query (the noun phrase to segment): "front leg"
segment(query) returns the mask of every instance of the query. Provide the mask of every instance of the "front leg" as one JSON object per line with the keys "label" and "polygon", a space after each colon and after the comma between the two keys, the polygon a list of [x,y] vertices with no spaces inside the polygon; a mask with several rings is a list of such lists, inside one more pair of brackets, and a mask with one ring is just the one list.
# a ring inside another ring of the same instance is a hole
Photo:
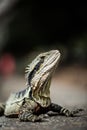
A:
{"label": "front leg", "polygon": [[37,110],[41,108],[37,105],[38,104],[33,101],[26,98],[25,98],[23,103],[21,107],[20,108],[18,118],[19,116],[20,121],[33,121],[31,122],[40,121],[43,117],[43,115],[36,114],[35,111],[39,111]]}
{"label": "front leg", "polygon": [[51,104],[49,107],[49,110],[54,112],[58,112],[58,114],[68,116],[73,116],[73,114],[74,114],[72,110],[71,113],[68,109],[64,108],[59,105],[52,103]]}
{"label": "front leg", "polygon": [[22,111],[19,113],[19,117],[20,121],[31,121],[32,122],[41,121],[42,117],[43,119],[42,115],[39,115],[39,116],[32,113],[32,111]]}

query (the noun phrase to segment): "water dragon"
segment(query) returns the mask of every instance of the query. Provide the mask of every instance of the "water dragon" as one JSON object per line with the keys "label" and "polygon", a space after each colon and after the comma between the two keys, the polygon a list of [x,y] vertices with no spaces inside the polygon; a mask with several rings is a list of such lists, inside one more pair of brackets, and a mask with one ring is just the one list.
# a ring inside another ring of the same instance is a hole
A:
{"label": "water dragon", "polygon": [[38,55],[25,69],[25,73],[26,83],[27,87],[23,90],[15,93],[12,93],[8,99],[5,104],[0,103],[0,115],[4,115],[7,117],[18,117],[20,121],[33,121],[31,122],[39,121],[42,119],[44,114],[50,111],[56,112],[59,114],[67,116],[73,116],[74,112],[67,109],[61,106],[51,102],[50,93],[50,86],[52,77],[55,70],[59,62],[60,56],[60,52],[57,50],[50,50],[52,51],[45,52]]}

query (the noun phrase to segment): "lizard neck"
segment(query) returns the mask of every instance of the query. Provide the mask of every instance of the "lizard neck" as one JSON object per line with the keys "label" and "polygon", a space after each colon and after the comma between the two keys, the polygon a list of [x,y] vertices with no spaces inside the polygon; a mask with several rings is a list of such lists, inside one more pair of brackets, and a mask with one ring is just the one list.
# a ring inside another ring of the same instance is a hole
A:
{"label": "lizard neck", "polygon": [[[50,87],[51,79],[47,82],[45,83],[47,84],[43,84],[46,86],[42,87],[42,90],[41,88],[39,92],[38,90],[36,91],[35,89],[35,93],[33,90],[32,95],[32,99],[42,107],[48,107],[49,106],[51,102],[50,95]],[[37,93],[37,91],[38,91],[38,92]]]}

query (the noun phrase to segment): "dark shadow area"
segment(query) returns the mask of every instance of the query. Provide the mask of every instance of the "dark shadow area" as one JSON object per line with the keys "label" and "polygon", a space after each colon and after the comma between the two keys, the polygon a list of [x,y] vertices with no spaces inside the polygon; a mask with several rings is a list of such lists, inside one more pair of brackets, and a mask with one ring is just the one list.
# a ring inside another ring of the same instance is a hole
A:
{"label": "dark shadow area", "polygon": [[[2,55],[7,52],[11,54],[16,58],[19,58],[27,55],[33,52],[42,51],[46,51],[52,49],[59,49],[63,55],[64,59],[63,61],[68,63],[73,62],[78,62],[83,63],[85,64],[87,60],[87,43],[86,45],[87,39],[87,15],[86,17],[87,12],[86,3],[80,2],[79,2],[77,6],[75,2],[50,2],[49,4],[49,1],[45,2],[34,2],[26,0],[27,1],[21,0],[19,0],[15,2],[13,1],[8,7],[7,3],[7,7],[2,7],[7,9],[6,10],[4,9],[0,15],[0,32],[1,36],[0,41],[0,55]],[[5,3],[5,0],[4,1],[1,3]],[[10,3],[10,0],[7,1]]]}

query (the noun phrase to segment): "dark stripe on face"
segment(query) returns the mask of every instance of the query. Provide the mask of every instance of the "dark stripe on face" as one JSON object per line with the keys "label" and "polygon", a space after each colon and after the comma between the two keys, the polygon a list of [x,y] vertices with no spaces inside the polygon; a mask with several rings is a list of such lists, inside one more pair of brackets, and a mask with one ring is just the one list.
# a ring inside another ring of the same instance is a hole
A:
{"label": "dark stripe on face", "polygon": [[39,69],[41,65],[44,61],[44,57],[41,57],[40,61],[38,62],[34,68],[30,73],[28,77],[28,81],[29,85],[31,85],[31,81],[35,74]]}

